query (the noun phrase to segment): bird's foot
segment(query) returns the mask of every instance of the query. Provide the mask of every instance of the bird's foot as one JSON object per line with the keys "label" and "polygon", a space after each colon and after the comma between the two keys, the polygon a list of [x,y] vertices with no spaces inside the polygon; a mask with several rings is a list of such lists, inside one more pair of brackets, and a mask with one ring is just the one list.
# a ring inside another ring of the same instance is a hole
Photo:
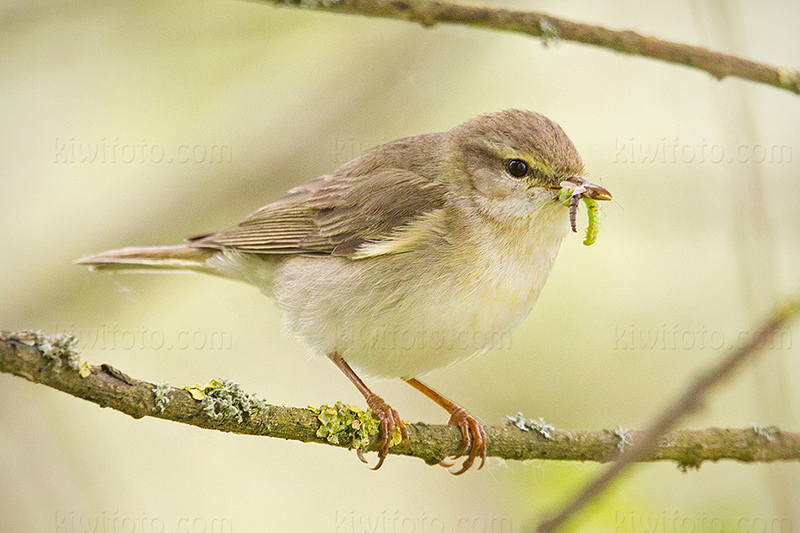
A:
{"label": "bird's foot", "polygon": [[[373,393],[369,393],[365,398],[367,404],[380,423],[380,433],[378,442],[380,446],[378,453],[378,462],[371,470],[376,470],[381,467],[388,453],[396,428],[400,431],[403,442],[406,448],[409,443],[409,434],[406,427],[395,410],[385,403],[383,399]],[[363,455],[359,454],[359,458],[363,460]]]}
{"label": "bird's foot", "polygon": [[[487,453],[488,439],[486,432],[482,425],[471,415],[464,408],[457,406],[452,412],[448,423],[456,426],[460,429],[462,436],[462,445],[456,457],[462,457],[469,449],[469,453],[463,463],[459,470],[451,473],[455,475],[460,475],[470,469],[477,457],[480,457],[480,464],[477,469],[481,469],[484,465]],[[454,464],[442,460],[441,465],[449,468]]]}

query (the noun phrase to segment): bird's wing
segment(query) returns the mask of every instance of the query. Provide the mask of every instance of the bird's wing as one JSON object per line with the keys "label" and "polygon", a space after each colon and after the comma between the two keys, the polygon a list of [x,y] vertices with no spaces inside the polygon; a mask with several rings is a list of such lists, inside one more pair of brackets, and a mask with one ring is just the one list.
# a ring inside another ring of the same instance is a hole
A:
{"label": "bird's wing", "polygon": [[358,177],[326,175],[291,190],[285,197],[254,212],[237,225],[218,233],[190,238],[190,242],[198,246],[224,247],[255,254],[326,254],[338,256],[353,257],[362,245],[392,238],[401,229],[443,207],[446,190],[440,183],[406,170],[389,169]]}

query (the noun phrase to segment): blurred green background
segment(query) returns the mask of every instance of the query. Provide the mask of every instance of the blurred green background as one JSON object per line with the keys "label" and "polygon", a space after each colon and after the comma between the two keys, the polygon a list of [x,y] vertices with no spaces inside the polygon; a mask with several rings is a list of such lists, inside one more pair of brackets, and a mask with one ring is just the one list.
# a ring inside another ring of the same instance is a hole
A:
{"label": "blurred green background", "polygon": [[[302,406],[342,401],[362,405],[360,395],[332,365],[283,332],[275,306],[252,287],[203,276],[94,275],[70,263],[85,254],[128,245],[177,243],[187,235],[222,229],[300,183],[333,169],[365,149],[402,136],[449,128],[479,113],[514,107],[538,110],[560,123],[581,152],[590,176],[612,191],[597,244],[587,249],[579,236],[569,235],[538,305],[508,345],[477,359],[433,373],[426,381],[491,425],[519,412],[566,429],[640,428],[699,372],[746,337],[777,296],[798,290],[800,267],[800,98],[788,92],[739,80],[716,81],[702,72],[569,43],[551,46],[520,36],[445,25],[428,30],[405,22],[308,12],[239,2],[9,2],[0,6],[0,182],[2,189],[0,268],[0,328],[74,332],[91,364],[110,363],[133,376],[182,386],[224,376],[275,404]],[[350,453],[324,446],[218,433],[153,419],[137,420],[8,375],[0,375],[0,531],[237,531],[518,532],[566,499],[600,469],[596,464],[489,461],[484,470],[457,477],[413,459],[390,457],[380,472],[371,472]],[[800,465],[748,465],[724,462],[681,474],[673,464],[639,465],[571,527],[585,531],[800,531]],[[800,66],[799,2],[557,2],[507,1],[502,4],[702,45],[779,65]],[[732,427],[767,423],[798,431],[800,328],[784,331],[763,359],[717,393],[686,425]],[[445,413],[408,386],[387,380],[371,384],[406,420],[445,423]]]}

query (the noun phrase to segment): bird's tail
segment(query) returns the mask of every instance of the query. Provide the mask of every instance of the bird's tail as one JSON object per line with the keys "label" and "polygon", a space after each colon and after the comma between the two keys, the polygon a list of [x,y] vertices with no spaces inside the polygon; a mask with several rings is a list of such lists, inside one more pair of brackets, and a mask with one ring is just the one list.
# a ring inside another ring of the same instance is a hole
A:
{"label": "bird's tail", "polygon": [[217,270],[208,265],[208,260],[217,253],[216,249],[199,247],[187,243],[178,245],[139,247],[129,247],[107,251],[87,256],[75,261],[75,264],[86,265],[93,271],[110,271],[143,272],[169,271],[198,272],[210,274],[220,274]]}

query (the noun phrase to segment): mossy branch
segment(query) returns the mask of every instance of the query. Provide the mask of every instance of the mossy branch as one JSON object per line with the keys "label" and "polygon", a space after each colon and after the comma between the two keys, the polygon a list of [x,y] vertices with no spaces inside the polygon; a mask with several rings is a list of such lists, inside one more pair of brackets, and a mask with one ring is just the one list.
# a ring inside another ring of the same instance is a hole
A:
{"label": "mossy branch", "polygon": [[466,5],[440,0],[250,0],[258,3],[303,8],[335,13],[353,14],[410,21],[430,26],[440,23],[464,25],[525,34],[542,39],[545,44],[563,40],[596,46],[628,54],[650,58],[703,70],[720,80],[729,76],[769,85],[800,94],[800,72],[797,68],[779,67],[709,50],[705,48],[668,41],[626,30],[612,30],[601,26],[579,23],[536,12]]}
{"label": "mossy branch", "polygon": [[[317,410],[270,405],[244,392],[233,382],[213,379],[208,385],[181,388],[135,379],[108,365],[88,365],[74,350],[74,338],[61,334],[49,336],[38,332],[0,333],[0,370],[127,414],[136,419],[149,416],[214,430],[319,443],[348,448],[373,449],[377,427],[371,414],[337,404]],[[519,414],[504,425],[486,427],[489,438],[488,455],[509,460],[537,459],[605,462],[616,458],[644,435],[639,431],[615,430],[571,431],[557,430],[541,421],[526,420]],[[663,436],[641,461],[674,461],[682,468],[698,467],[702,462],[730,459],[746,462],[768,462],[800,459],[800,434],[783,432],[773,427],[752,427],[744,429],[723,429],[715,428],[675,431]],[[460,431],[452,425],[409,424],[410,443],[408,447],[394,446],[389,453],[417,457],[432,465],[456,453],[461,443]]]}

